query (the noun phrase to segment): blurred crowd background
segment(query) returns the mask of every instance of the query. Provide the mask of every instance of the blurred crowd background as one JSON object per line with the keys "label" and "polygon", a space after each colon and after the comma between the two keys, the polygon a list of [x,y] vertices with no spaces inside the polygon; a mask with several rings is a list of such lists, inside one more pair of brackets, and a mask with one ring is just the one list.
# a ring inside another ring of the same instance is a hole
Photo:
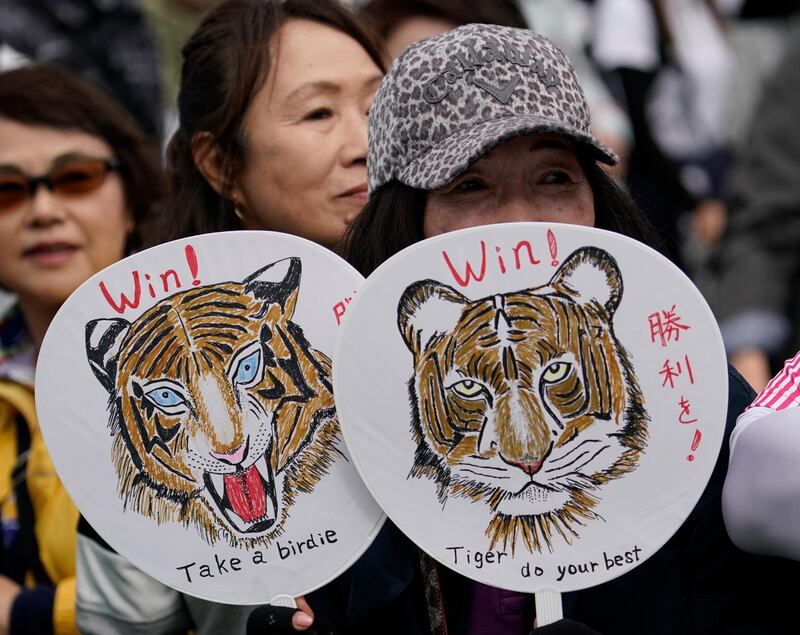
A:
{"label": "blurred crowd background", "polygon": [[[388,56],[394,57],[413,41],[468,22],[492,22],[532,28],[553,40],[573,59],[589,99],[595,133],[623,158],[614,172],[660,228],[672,258],[700,287],[719,319],[731,360],[758,390],[783,360],[800,346],[795,289],[799,267],[795,253],[800,236],[800,196],[797,191],[798,137],[800,78],[789,57],[800,28],[797,1],[780,0],[351,0],[382,36]],[[164,148],[175,126],[182,44],[216,0],[3,0],[0,4],[0,71],[36,62],[64,65],[111,93]]]}

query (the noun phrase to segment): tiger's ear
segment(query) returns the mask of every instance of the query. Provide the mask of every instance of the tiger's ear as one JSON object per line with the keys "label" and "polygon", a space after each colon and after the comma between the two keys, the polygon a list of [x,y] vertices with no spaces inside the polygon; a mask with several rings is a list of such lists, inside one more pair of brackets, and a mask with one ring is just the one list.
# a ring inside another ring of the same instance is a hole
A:
{"label": "tiger's ear", "polygon": [[570,254],[554,275],[549,284],[554,290],[569,296],[582,305],[595,302],[604,307],[610,317],[619,305],[623,290],[623,283],[621,273],[615,259],[607,251],[594,247],[582,247]]}
{"label": "tiger's ear", "polygon": [[453,288],[433,280],[428,279],[413,283],[406,288],[398,304],[398,327],[409,349],[417,356],[428,345],[434,336],[453,330],[459,321],[463,308],[470,301]]}
{"label": "tiger's ear", "polygon": [[301,278],[301,263],[300,258],[290,257],[272,263],[248,276],[243,282],[245,286],[245,292],[257,299],[265,301],[264,316],[272,305],[278,305],[280,312],[285,315],[286,319],[290,319],[294,312],[299,292],[299,286]]}
{"label": "tiger's ear", "polygon": [[85,338],[87,358],[92,371],[106,391],[113,393],[115,386],[120,350],[131,325],[129,321],[119,318],[112,319],[99,319],[88,322],[85,331]]}

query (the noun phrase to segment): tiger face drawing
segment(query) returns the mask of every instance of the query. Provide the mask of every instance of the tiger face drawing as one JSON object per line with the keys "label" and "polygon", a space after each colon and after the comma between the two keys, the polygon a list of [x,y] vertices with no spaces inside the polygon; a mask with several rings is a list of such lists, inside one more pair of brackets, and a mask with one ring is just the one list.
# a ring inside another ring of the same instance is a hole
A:
{"label": "tiger face drawing", "polygon": [[310,492],[333,464],[339,428],[331,388],[331,362],[327,356],[311,347],[299,325],[291,320],[299,292],[301,265],[299,258],[288,258],[268,265],[240,282],[226,282],[181,291],[159,302],[131,323],[123,319],[97,319],[86,324],[86,352],[93,373],[108,392],[113,461],[118,478],[118,490],[125,507],[163,523],[174,522],[195,526],[208,543],[223,539],[233,546],[265,545],[279,535],[297,494]]}
{"label": "tiger face drawing", "polygon": [[574,251],[546,285],[471,301],[451,287],[432,280],[417,281],[405,290],[398,307],[398,327],[414,358],[414,374],[409,384],[412,413],[411,431],[417,446],[409,476],[433,479],[443,507],[450,495],[488,504],[492,515],[485,533],[492,543],[513,550],[520,542],[529,552],[552,551],[558,536],[570,545],[579,535],[579,527],[600,517],[594,512],[602,485],[633,471],[646,446],[648,418],[629,356],[614,334],[613,317],[622,297],[623,281],[615,260],[602,249],[586,247]]}

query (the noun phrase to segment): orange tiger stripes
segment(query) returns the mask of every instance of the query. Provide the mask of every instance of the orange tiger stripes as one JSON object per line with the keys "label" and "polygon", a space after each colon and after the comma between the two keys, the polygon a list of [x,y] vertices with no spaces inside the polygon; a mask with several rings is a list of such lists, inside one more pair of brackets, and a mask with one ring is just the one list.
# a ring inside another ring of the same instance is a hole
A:
{"label": "orange tiger stripes", "polygon": [[595,511],[603,484],[634,470],[646,445],[648,418],[630,358],[614,334],[613,317],[623,294],[622,278],[615,260],[603,250],[586,246],[570,255],[547,285],[471,301],[450,286],[428,279],[408,286],[398,305],[398,326],[414,358],[414,375],[409,384],[413,418],[411,428],[417,447],[409,477],[424,477],[434,480],[441,503],[453,495],[488,504],[492,515],[486,531],[491,546],[514,549],[520,545],[529,551],[552,550],[556,538],[571,543],[584,523],[599,519]]}
{"label": "orange tiger stripes", "polygon": [[196,526],[204,538],[212,543],[222,538],[236,546],[264,545],[280,534],[297,493],[310,491],[332,466],[338,431],[330,379],[331,363],[327,355],[313,349],[292,317],[299,292],[301,265],[297,257],[274,262],[240,282],[220,283],[177,293],[152,307],[132,323],[119,319],[95,319],[86,325],[87,356],[94,373],[110,395],[109,406],[113,461],[118,475],[118,489],[125,506],[160,523],[173,522]]}

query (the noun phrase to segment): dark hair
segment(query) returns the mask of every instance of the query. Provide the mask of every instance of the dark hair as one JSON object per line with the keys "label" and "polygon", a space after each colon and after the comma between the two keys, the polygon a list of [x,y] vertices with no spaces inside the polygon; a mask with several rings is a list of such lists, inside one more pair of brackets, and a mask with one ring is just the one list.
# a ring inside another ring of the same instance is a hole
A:
{"label": "dark hair", "polygon": [[[248,107],[270,71],[271,59],[269,44],[282,25],[289,19],[303,19],[326,25],[344,33],[358,42],[378,67],[384,70],[381,51],[373,39],[350,11],[333,0],[227,0],[211,11],[184,46],[181,83],[178,100],[179,126],[169,145],[167,160],[172,199],[161,220],[157,238],[161,241],[197,234],[242,228],[229,195],[235,179],[242,170],[244,159],[244,139],[243,120]],[[199,171],[193,156],[193,146],[197,133],[210,133],[212,145],[220,149],[221,194],[214,190]]]}
{"label": "dark hair", "polygon": [[[427,191],[405,185],[393,179],[381,187],[372,195],[359,217],[350,225],[343,240],[343,255],[362,275],[367,276],[382,263],[397,252],[423,239],[423,222]],[[615,232],[636,239],[666,255],[661,239],[647,218],[630,197],[592,158],[579,157],[593,191],[595,212],[595,227]]]}
{"label": "dark hair", "polygon": [[525,19],[513,0],[483,0],[470,2],[463,0],[372,0],[360,8],[360,14],[372,24],[381,37],[387,38],[395,27],[408,18],[416,16],[423,16],[441,19],[456,26],[474,23],[483,23],[522,28],[528,28]]}
{"label": "dark hair", "polygon": [[163,178],[159,152],[155,143],[144,134],[126,111],[101,89],[89,83],[70,71],[54,66],[34,65],[0,73],[0,116],[22,124],[68,130],[77,130],[101,139],[110,146],[120,165],[119,172],[123,185],[126,203],[134,219],[134,233],[128,238],[127,251],[139,248],[151,222],[153,210],[163,193]]}

